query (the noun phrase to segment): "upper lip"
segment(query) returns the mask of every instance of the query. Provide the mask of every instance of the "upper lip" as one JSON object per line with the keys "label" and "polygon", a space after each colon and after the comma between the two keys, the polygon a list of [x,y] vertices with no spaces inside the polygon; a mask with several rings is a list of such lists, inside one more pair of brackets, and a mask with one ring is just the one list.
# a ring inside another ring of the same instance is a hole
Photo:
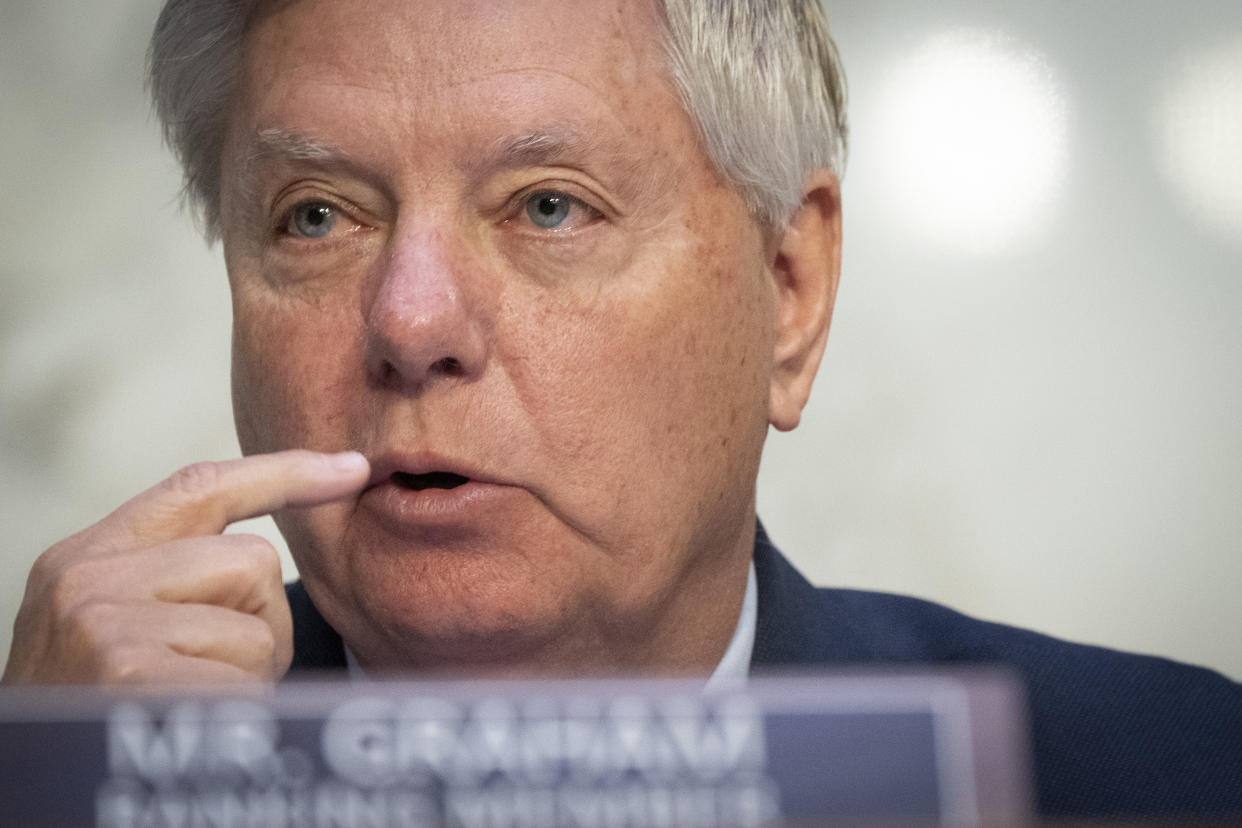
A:
{"label": "upper lip", "polygon": [[448,458],[437,453],[428,451],[411,452],[389,451],[371,459],[371,473],[368,483],[368,488],[388,482],[398,472],[415,475],[436,472],[444,472],[459,475],[473,482],[492,483],[501,482],[469,462]]}

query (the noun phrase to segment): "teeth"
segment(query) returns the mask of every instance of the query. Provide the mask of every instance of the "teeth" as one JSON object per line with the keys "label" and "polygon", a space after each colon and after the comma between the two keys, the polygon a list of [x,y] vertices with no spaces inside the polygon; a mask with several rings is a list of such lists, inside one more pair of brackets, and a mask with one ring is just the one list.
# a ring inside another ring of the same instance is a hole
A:
{"label": "teeth", "polygon": [[454,473],[437,471],[428,473],[416,474],[397,472],[393,475],[394,482],[401,487],[417,491],[433,488],[442,489],[453,489],[468,482],[468,478]]}

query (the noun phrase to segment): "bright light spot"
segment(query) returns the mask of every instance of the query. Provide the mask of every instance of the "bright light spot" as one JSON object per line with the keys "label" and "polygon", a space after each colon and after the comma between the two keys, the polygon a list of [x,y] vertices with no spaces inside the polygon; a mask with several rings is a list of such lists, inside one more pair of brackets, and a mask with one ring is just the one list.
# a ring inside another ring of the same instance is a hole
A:
{"label": "bright light spot", "polygon": [[1014,245],[1038,230],[1065,174],[1067,136],[1065,102],[1046,60],[1038,53],[999,33],[958,29],[931,38],[897,63],[881,104],[884,114],[880,150],[889,198],[912,230],[943,246],[975,253],[990,253]]}
{"label": "bright light spot", "polygon": [[1156,138],[1165,175],[1194,218],[1242,247],[1242,36],[1213,49],[1194,52],[1176,64],[1168,74],[1156,110]]}

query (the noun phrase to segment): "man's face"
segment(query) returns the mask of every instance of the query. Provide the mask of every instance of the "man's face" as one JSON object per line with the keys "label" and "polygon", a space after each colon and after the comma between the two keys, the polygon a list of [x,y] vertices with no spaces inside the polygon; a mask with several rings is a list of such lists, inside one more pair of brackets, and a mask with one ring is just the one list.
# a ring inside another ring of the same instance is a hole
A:
{"label": "man's face", "polygon": [[297,447],[361,451],[372,461],[374,485],[356,499],[279,517],[309,592],[365,665],[408,666],[477,662],[562,670],[706,667],[724,651],[741,600],[753,521],[753,485],[767,423],[777,305],[764,238],[704,155],[665,69],[653,11],[636,2],[431,2],[298,0],[260,17],[247,37],[241,94],[232,112],[224,161],[223,235],[234,304],[234,401],[239,436],[246,454]]}

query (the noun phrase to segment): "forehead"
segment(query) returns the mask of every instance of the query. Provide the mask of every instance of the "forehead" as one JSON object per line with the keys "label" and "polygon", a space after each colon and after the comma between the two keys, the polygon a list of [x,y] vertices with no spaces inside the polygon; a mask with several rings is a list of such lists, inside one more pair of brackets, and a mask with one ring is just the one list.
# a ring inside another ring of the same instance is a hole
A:
{"label": "forehead", "polygon": [[648,0],[577,0],[573,3],[532,0],[421,0],[417,3],[400,0],[295,0],[261,12],[245,39],[242,98],[246,133],[275,128],[312,136],[328,128],[334,142],[356,145],[351,136],[372,144],[386,139],[404,144],[411,153],[478,153],[480,141],[494,143],[500,135],[540,135],[550,131],[600,142],[644,139],[667,128],[672,119],[682,131],[689,124],[666,69],[658,15]]}
{"label": "forehead", "polygon": [[586,56],[599,67],[613,67],[619,75],[633,74],[644,57],[659,50],[660,13],[649,0],[583,0],[551,2],[547,0],[350,0],[284,0],[260,5],[247,34],[265,37],[265,47],[277,49],[312,39],[327,64],[334,57],[353,57],[353,63],[339,66],[352,74],[368,68],[379,69],[386,77],[390,69],[418,67],[417,74],[439,82],[468,82],[497,69],[510,68],[517,54],[538,65],[555,56],[578,65]]}

